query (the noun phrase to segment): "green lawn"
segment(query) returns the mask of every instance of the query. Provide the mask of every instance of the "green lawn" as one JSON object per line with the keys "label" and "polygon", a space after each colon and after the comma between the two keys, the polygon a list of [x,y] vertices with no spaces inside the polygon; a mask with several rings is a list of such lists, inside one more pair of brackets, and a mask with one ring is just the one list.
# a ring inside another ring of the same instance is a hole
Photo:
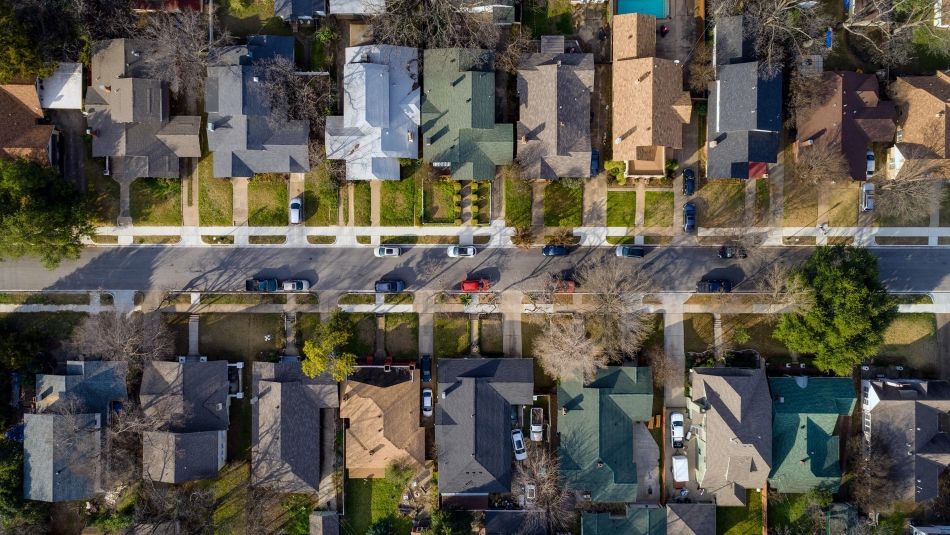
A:
{"label": "green lawn", "polygon": [[433,327],[434,333],[434,357],[439,358],[460,356],[469,354],[471,336],[469,318],[467,314],[453,313],[436,313],[434,319]]}
{"label": "green lawn", "polygon": [[182,222],[181,204],[182,184],[179,179],[155,178],[140,178],[131,183],[130,190],[130,214],[135,224],[143,226],[180,226]]}
{"label": "green lawn", "polygon": [[665,192],[645,191],[644,222],[644,227],[670,227],[673,223],[673,213],[674,195],[672,191]]}
{"label": "green lawn", "polygon": [[918,371],[937,371],[937,356],[936,323],[934,314],[914,314],[899,314],[892,324],[884,332],[884,342],[879,351],[879,355],[888,359],[896,359]]}
{"label": "green lawn", "polygon": [[537,5],[542,3],[533,3],[524,7],[523,24],[531,30],[531,34],[537,38],[543,35],[561,34],[570,35],[574,33],[571,15],[571,5],[569,0],[548,0],[545,5]]}
{"label": "green lawn", "polygon": [[802,494],[778,494],[769,496],[768,509],[768,518],[769,526],[773,528],[783,527],[788,528],[798,527],[802,533],[809,532],[817,526],[813,525],[809,516],[805,516],[808,512],[809,507],[813,505],[824,509],[833,499],[831,494],[824,494],[818,491],[812,493]]}
{"label": "green lawn", "polygon": [[636,191],[607,191],[607,226],[614,227],[631,227],[635,226],[636,205]]}
{"label": "green lawn", "polygon": [[248,482],[250,478],[250,465],[246,462],[227,464],[219,473],[219,477],[211,482],[214,500],[213,522],[216,533],[233,533],[245,524],[245,510],[247,502],[247,497]]}
{"label": "green lawn", "polygon": [[743,329],[749,336],[749,341],[743,344],[736,343],[736,348],[752,348],[757,350],[767,359],[771,358],[786,359],[791,355],[783,343],[779,341],[772,336],[778,319],[778,315],[752,314],[741,314],[731,316],[723,315],[723,322],[724,336],[729,337],[734,337],[737,329]]}
{"label": "green lawn", "polygon": [[274,3],[257,0],[224,0],[219,10],[219,22],[234,36],[245,36],[254,34],[279,35],[291,35],[291,28],[279,18],[274,16]]}
{"label": "green lawn", "polygon": [[449,180],[440,180],[438,181],[432,181],[424,185],[424,193],[423,198],[424,206],[425,222],[432,223],[454,224],[460,213],[459,204],[455,203],[456,187],[457,182]]}
{"label": "green lawn", "polygon": [[939,224],[941,227],[950,226],[950,187],[945,184],[942,190],[939,217]]}
{"label": "green lawn", "polygon": [[418,354],[418,315],[414,313],[385,314],[385,347],[388,354],[398,359],[415,358]]}
{"label": "green lawn", "polygon": [[305,175],[304,212],[306,226],[330,226],[339,224],[339,188],[332,180],[327,171],[325,163],[322,162]]}
{"label": "green lawn", "polygon": [[583,185],[579,182],[566,182],[562,180],[558,180],[547,185],[544,191],[544,223],[546,227],[580,227],[582,223],[583,197]]}
{"label": "green lawn", "polygon": [[91,155],[91,140],[88,136],[84,136],[85,156],[86,197],[92,205],[92,214],[93,222],[97,225],[116,225],[119,213],[119,206],[120,186],[111,177],[103,175],[104,159],[93,159]]}
{"label": "green lawn", "polygon": [[398,515],[398,506],[408,478],[404,479],[395,477],[388,474],[385,478],[347,479],[345,486],[345,509],[347,513],[343,518],[345,528],[342,533],[365,534],[373,523],[382,519],[389,517],[393,519],[393,535],[409,535],[411,528],[411,521],[407,518]]}
{"label": "green lawn", "polygon": [[354,191],[354,224],[357,226],[371,226],[371,197],[370,184],[365,181],[355,182],[353,189]]}
{"label": "green lawn", "polygon": [[233,189],[231,180],[227,178],[214,178],[212,154],[210,153],[199,161],[198,166],[199,198],[199,221],[201,226],[229,226],[233,224]]}
{"label": "green lawn", "polygon": [[[352,353],[362,358],[373,354],[376,334],[376,319],[374,314],[364,313],[343,313],[343,317],[353,326],[348,330],[351,334],[350,340],[344,347],[345,351]],[[320,314],[299,314],[297,323],[298,339],[301,347],[305,340],[314,338],[316,327],[320,321]]]}
{"label": "green lawn", "polygon": [[716,507],[716,513],[717,535],[762,535],[762,500],[760,492],[753,490],[747,490],[747,507]]}
{"label": "green lawn", "polygon": [[248,182],[248,196],[249,226],[287,226],[289,221],[288,204],[288,187],[283,175],[258,175]]}
{"label": "green lawn", "polygon": [[506,225],[514,227],[530,227],[532,222],[531,208],[532,204],[532,192],[530,184],[526,181],[514,179],[505,179],[505,207]]}
{"label": "green lawn", "polygon": [[380,224],[384,226],[414,226],[418,224],[421,217],[419,195],[416,179],[409,177],[397,181],[393,180],[382,181],[381,186]]}
{"label": "green lawn", "polygon": [[714,341],[713,336],[713,315],[702,313],[687,313],[683,315],[684,331],[684,347],[686,352],[703,352],[710,348]]}
{"label": "green lawn", "polygon": [[743,222],[745,191],[745,185],[742,181],[734,179],[718,179],[710,181],[696,192],[698,211],[697,224],[702,227],[737,227]]}

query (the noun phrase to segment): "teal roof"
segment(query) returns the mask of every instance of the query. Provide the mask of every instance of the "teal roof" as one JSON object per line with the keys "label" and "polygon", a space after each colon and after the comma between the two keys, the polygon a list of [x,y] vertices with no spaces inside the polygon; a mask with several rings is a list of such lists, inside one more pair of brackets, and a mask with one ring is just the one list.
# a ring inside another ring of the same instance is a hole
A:
{"label": "teal roof", "polygon": [[495,77],[492,52],[484,50],[450,48],[424,50],[424,88],[422,97],[421,120],[424,159],[431,163],[448,163],[455,180],[485,180],[494,178],[497,166],[509,163],[513,160],[514,140],[513,124],[495,124]]}
{"label": "teal roof", "polygon": [[667,526],[667,513],[665,508],[657,506],[627,506],[626,516],[615,516],[605,512],[601,513],[582,513],[581,535],[665,535]]}
{"label": "teal roof", "polygon": [[841,483],[840,442],[836,432],[840,416],[850,416],[856,404],[856,397],[853,381],[849,378],[803,378],[783,377],[769,379],[773,402],[773,466],[769,481],[771,486],[782,493],[803,493],[820,488],[836,493]]}
{"label": "teal roof", "polygon": [[559,455],[562,477],[566,485],[577,491],[590,492],[592,502],[631,502],[637,498],[637,473],[632,451],[634,422],[648,421],[652,416],[653,388],[651,370],[646,367],[610,367],[600,371],[594,381],[585,386],[579,382],[564,381],[558,386],[558,429],[560,438]]}

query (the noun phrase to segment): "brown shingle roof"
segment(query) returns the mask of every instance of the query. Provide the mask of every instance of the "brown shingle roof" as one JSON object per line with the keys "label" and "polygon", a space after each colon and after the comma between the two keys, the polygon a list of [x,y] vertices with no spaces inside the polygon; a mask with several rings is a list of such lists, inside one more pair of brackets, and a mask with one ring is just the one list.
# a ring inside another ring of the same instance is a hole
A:
{"label": "brown shingle roof", "polygon": [[49,165],[48,145],[54,129],[53,125],[41,125],[36,122],[42,119],[43,115],[35,85],[0,85],[0,157],[15,158],[26,158],[45,165]]}
{"label": "brown shingle roof", "polygon": [[950,100],[950,75],[946,72],[939,72],[933,76],[920,76],[898,77],[893,87],[893,98],[900,110],[899,123],[903,133],[902,144],[916,145],[919,149],[917,157],[948,158],[950,154],[950,136],[948,132],[950,125],[947,115],[947,107]]}

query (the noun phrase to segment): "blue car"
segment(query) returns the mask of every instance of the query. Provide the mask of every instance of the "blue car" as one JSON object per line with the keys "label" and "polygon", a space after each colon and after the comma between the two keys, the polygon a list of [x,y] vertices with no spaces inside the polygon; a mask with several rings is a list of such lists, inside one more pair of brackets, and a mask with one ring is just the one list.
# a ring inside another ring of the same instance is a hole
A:
{"label": "blue car", "polygon": [[405,289],[405,285],[404,281],[396,279],[391,279],[380,280],[375,283],[374,288],[375,292],[380,293],[397,293],[401,292]]}
{"label": "blue car", "polygon": [[686,196],[692,196],[695,191],[696,180],[695,179],[695,175],[692,169],[688,168],[683,171],[683,194]]}
{"label": "blue car", "polygon": [[684,231],[688,234],[693,234],[696,230],[696,207],[692,202],[688,202],[683,206],[684,222]]}
{"label": "blue car", "polygon": [[542,250],[542,256],[564,256],[568,255],[569,251],[566,246],[558,245],[545,245]]}
{"label": "blue car", "polygon": [[432,360],[431,356],[426,354],[422,356],[420,360],[421,378],[422,382],[429,382],[431,379],[431,374]]}
{"label": "blue car", "polygon": [[592,150],[591,157],[591,176],[597,176],[599,173],[600,162],[599,159],[599,151],[595,150]]}

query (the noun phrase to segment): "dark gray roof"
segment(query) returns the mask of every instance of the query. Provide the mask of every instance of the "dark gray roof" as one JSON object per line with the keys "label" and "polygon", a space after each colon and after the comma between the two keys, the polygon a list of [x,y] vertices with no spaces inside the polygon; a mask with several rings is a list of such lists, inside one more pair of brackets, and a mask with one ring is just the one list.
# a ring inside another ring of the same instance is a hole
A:
{"label": "dark gray roof", "polygon": [[485,535],[546,535],[547,531],[543,527],[545,521],[537,522],[531,515],[541,514],[540,512],[536,513],[524,511],[510,510],[491,510],[485,512],[484,522],[485,530]]}
{"label": "dark gray roof", "polygon": [[215,478],[224,463],[226,446],[226,431],[212,431],[184,432],[147,431],[143,433],[143,476],[152,480],[176,484],[195,480]]}
{"label": "dark gray roof", "polygon": [[667,508],[667,535],[716,535],[716,505],[712,503],[668,503]]}
{"label": "dark gray roof", "polygon": [[512,453],[510,411],[512,405],[528,405],[532,403],[533,387],[533,365],[530,359],[502,358],[498,359],[443,359],[438,364],[438,399],[435,412],[436,443],[440,445],[438,462],[440,475],[439,487],[442,494],[510,492]]}
{"label": "dark gray roof", "polygon": [[101,453],[102,443],[100,414],[85,414],[67,415],[50,413],[24,415],[24,475],[23,490],[25,498],[49,502],[58,502],[90,499],[101,490]]}
{"label": "dark gray roof", "polygon": [[325,15],[326,11],[326,0],[275,0],[274,7],[275,15],[286,21],[306,20],[319,16]]}
{"label": "dark gray roof", "polygon": [[744,32],[743,16],[739,16],[721,17],[714,29],[714,59],[716,65],[721,65],[754,61],[754,44]]}
{"label": "dark gray roof", "polygon": [[333,511],[313,511],[310,515],[310,524],[309,535],[338,535],[340,531],[340,527],[339,516]]}
{"label": "dark gray roof", "polygon": [[302,493],[317,492],[320,476],[321,409],[339,407],[338,384],[326,374],[311,379],[303,374],[299,362],[273,363],[255,361],[253,371],[253,394],[258,400],[252,406],[252,484],[272,486],[283,493]]}
{"label": "dark gray roof", "polygon": [[144,369],[140,394],[140,403],[146,416],[160,420],[166,430],[180,432],[226,430],[229,424],[228,407],[229,384],[227,362],[219,360],[204,362],[193,361],[179,362],[151,362]]}
{"label": "dark gray roof", "polygon": [[127,401],[126,377],[128,370],[128,363],[113,361],[67,361],[64,374],[60,375],[36,374],[36,390],[37,404],[45,410],[54,408],[59,400],[73,399],[81,404],[82,410],[86,412],[103,414],[108,410],[110,401]]}

